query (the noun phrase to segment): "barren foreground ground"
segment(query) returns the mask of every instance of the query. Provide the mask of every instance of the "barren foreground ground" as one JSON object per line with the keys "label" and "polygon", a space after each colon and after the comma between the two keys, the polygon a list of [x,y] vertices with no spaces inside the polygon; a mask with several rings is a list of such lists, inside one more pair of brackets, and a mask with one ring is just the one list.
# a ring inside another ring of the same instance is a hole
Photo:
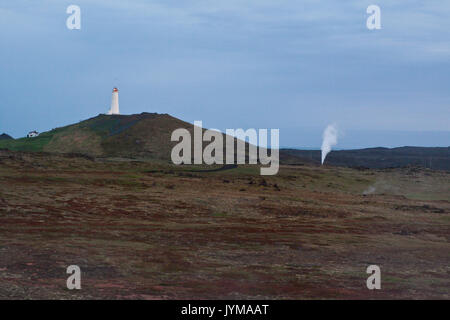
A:
{"label": "barren foreground ground", "polygon": [[[281,167],[279,175],[271,177],[260,177],[258,168],[245,166],[218,172],[194,172],[205,168],[177,167],[159,163],[94,160],[77,157],[16,153],[0,151],[0,299],[263,299],[432,298],[449,299],[450,284],[450,173],[414,168],[383,170],[360,170],[330,167],[301,166]],[[70,291],[66,287],[66,267],[77,264],[82,270],[82,289]],[[381,267],[381,290],[371,291],[366,288],[366,268],[373,263]]]}

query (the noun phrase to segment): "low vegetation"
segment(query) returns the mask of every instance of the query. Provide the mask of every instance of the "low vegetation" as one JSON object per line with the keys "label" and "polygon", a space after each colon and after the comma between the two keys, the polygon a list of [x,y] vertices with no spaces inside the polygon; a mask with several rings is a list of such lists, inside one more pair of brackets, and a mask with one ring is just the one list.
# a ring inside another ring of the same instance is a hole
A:
{"label": "low vegetation", "polygon": [[[0,298],[58,299],[62,298],[147,299],[266,299],[431,298],[448,299],[450,234],[450,173],[417,168],[378,170],[359,170],[346,168],[309,166],[282,166],[277,176],[260,177],[258,168],[251,166],[231,167],[227,170],[202,172],[210,167],[174,166],[163,162],[81,157],[73,155],[0,151]],[[372,292],[366,288],[366,267],[372,264],[380,265],[382,274],[382,290]],[[66,287],[66,267],[73,264],[79,265],[82,271],[82,291],[69,291]]]}

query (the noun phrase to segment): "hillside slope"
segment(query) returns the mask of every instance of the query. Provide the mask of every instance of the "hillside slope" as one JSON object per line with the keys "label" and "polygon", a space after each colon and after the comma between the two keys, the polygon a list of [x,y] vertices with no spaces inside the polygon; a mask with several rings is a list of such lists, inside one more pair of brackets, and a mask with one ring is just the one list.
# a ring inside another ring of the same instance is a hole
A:
{"label": "hillside slope", "polygon": [[[81,122],[42,133],[36,138],[24,138],[13,140],[0,140],[0,149],[7,149],[13,151],[24,151],[58,153],[74,153],[97,157],[132,158],[147,159],[170,160],[172,148],[179,142],[171,142],[171,136],[173,131],[180,128],[190,131],[192,139],[191,146],[193,151],[193,137],[194,125],[166,114],[147,113],[128,115],[106,115],[102,114]],[[248,143],[246,143],[246,157],[248,160]],[[235,160],[237,143],[235,138]],[[203,142],[203,148],[210,143]],[[223,133],[223,142],[226,137]],[[226,150],[224,145],[223,155]]]}
{"label": "hillside slope", "polygon": [[145,113],[130,115],[100,115],[81,122],[42,133],[37,138],[24,138],[13,140],[6,140],[0,141],[0,148],[8,149],[14,151],[30,151],[60,153],[79,153],[92,156],[109,157],[140,157],[162,159],[169,159],[171,149],[176,143],[170,142],[171,133],[178,128],[185,128],[191,132],[194,130],[192,125],[166,114]]}

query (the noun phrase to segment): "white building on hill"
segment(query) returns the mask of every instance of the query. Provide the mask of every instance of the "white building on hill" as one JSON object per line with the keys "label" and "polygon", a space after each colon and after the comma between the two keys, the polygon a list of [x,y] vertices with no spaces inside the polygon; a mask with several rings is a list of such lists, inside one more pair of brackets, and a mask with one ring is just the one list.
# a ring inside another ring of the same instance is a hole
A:
{"label": "white building on hill", "polygon": [[119,92],[117,88],[114,88],[112,94],[112,98],[110,110],[108,111],[107,115],[111,115],[120,114],[119,109]]}
{"label": "white building on hill", "polygon": [[36,131],[31,131],[27,134],[27,138],[31,138],[36,137],[40,134]]}

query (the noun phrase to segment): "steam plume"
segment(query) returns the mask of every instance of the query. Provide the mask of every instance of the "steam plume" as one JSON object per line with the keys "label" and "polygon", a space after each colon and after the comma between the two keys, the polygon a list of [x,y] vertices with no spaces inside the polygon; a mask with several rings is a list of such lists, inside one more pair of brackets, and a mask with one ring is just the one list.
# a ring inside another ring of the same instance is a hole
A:
{"label": "steam plume", "polygon": [[331,124],[332,125],[328,125],[323,134],[323,141],[321,149],[321,153],[322,157],[321,162],[323,164],[327,155],[331,150],[331,147],[337,144],[337,129],[335,125]]}

